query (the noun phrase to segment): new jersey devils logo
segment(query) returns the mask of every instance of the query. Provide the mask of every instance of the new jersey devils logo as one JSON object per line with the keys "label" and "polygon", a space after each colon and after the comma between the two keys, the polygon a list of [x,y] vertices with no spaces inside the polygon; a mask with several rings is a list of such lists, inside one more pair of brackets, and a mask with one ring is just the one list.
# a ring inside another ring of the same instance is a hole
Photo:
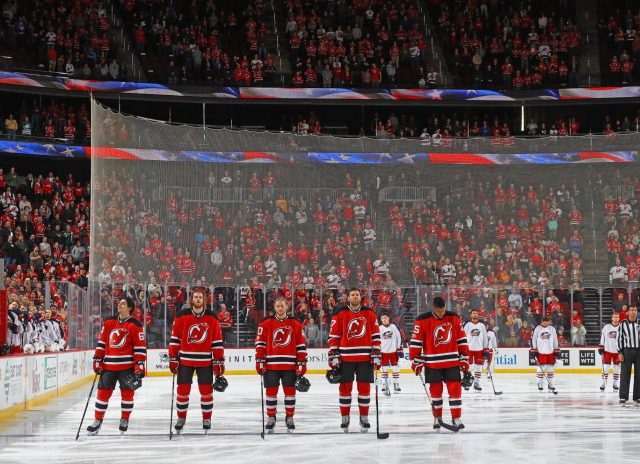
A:
{"label": "new jersey devils logo", "polygon": [[436,347],[440,345],[447,345],[452,339],[452,323],[446,322],[436,327],[434,331],[434,344]]}
{"label": "new jersey devils logo", "polygon": [[289,326],[278,327],[273,333],[272,342],[272,347],[276,347],[280,346],[283,347],[288,346],[291,342],[293,329]]}
{"label": "new jersey devils logo", "polygon": [[109,335],[109,343],[110,347],[115,349],[122,348],[126,344],[128,332],[126,328],[118,328],[111,331]]}
{"label": "new jersey devils logo", "polygon": [[188,329],[187,338],[187,344],[198,344],[203,343],[206,339],[208,334],[209,326],[205,323],[198,323],[193,325]]}
{"label": "new jersey devils logo", "polygon": [[358,317],[353,319],[348,323],[347,330],[347,339],[353,339],[362,337],[366,332],[366,319],[363,317]]}

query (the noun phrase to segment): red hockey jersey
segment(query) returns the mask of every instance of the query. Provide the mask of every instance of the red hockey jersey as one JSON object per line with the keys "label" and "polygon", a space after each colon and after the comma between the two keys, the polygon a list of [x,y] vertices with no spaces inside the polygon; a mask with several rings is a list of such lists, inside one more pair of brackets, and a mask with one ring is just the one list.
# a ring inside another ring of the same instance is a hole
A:
{"label": "red hockey jersey", "polygon": [[434,369],[440,369],[459,366],[460,359],[468,359],[469,350],[465,334],[460,316],[454,312],[446,311],[442,319],[438,319],[431,311],[421,315],[416,319],[410,346],[410,360],[425,363],[427,367]]}
{"label": "red hockey jersey", "polygon": [[173,325],[170,342],[169,351],[170,358],[179,358],[181,364],[194,367],[203,367],[212,364],[212,360],[224,360],[224,348],[220,325],[214,314],[208,309],[199,315],[194,314],[191,309],[184,309],[177,314]]}
{"label": "red hockey jersey", "polygon": [[133,368],[135,363],[146,360],[146,343],[142,324],[137,320],[131,317],[122,321],[116,316],[105,318],[95,352],[94,357],[103,359],[105,369],[118,371]]}
{"label": "red hockey jersey", "polygon": [[348,362],[355,362],[370,361],[372,349],[380,350],[380,331],[375,312],[369,308],[362,306],[356,311],[352,310],[349,306],[342,306],[335,311],[331,321],[329,337],[329,348],[338,350],[343,361]]}
{"label": "red hockey jersey", "polygon": [[307,358],[306,341],[303,332],[303,327],[296,319],[288,318],[281,320],[274,316],[265,320],[259,325],[255,342],[256,352],[256,359],[266,359],[266,370],[296,370],[298,362],[306,362]]}

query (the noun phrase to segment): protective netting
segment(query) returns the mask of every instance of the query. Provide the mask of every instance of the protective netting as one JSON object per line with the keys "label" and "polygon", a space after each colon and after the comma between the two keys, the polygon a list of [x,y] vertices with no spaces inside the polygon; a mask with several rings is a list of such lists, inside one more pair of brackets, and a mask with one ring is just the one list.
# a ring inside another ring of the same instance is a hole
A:
{"label": "protective netting", "polygon": [[[99,127],[100,134],[92,133],[93,139],[97,136],[103,147],[125,147],[131,149],[161,149],[169,151],[212,152],[268,152],[291,153],[307,152],[368,153],[406,153],[411,154],[428,152],[443,153],[527,154],[538,153],[570,153],[578,151],[636,151],[640,145],[640,136],[638,132],[584,135],[532,137],[516,136],[453,138],[435,136],[424,139],[417,138],[357,137],[322,135],[308,135],[286,132],[257,131],[176,124],[121,114],[99,104],[94,101],[92,111],[99,124],[93,123],[94,127]],[[265,120],[273,116],[265,112]],[[263,111],[258,105],[254,111]]]}
{"label": "protective netting", "polygon": [[[271,310],[276,296],[283,295],[291,301],[293,315],[318,326],[318,344],[325,344],[326,315],[352,285],[364,289],[369,302],[380,311],[390,311],[409,328],[416,313],[429,307],[430,298],[439,291],[446,295],[450,308],[466,312],[482,303],[495,327],[502,327],[501,342],[518,345],[522,337],[506,312],[536,321],[527,311],[535,293],[545,302],[554,288],[563,309],[556,322],[570,341],[575,309],[581,319],[584,306],[593,304],[587,337],[595,336],[614,294],[587,291],[583,288],[621,285],[626,300],[638,299],[636,262],[640,264],[639,171],[636,162],[543,165],[514,163],[490,166],[437,164],[416,158],[413,163],[361,164],[294,162],[278,156],[264,157],[264,151],[284,147],[285,152],[304,150],[308,140],[324,151],[337,151],[336,144],[387,145],[381,154],[402,152],[404,143],[414,146],[420,142],[349,139],[228,131],[173,125],[119,114],[92,103],[92,218],[90,267],[92,308],[103,316],[113,314],[117,299],[128,294],[136,299],[152,346],[164,346],[173,314],[185,304],[194,288],[204,288],[208,304],[219,313],[223,307],[233,313],[225,334],[230,344],[250,344],[257,324]],[[590,149],[590,138],[563,138],[571,153]],[[613,272],[617,258],[630,270],[626,280]],[[508,297],[513,293],[525,301],[512,309]],[[224,157],[211,158],[204,153],[228,151]]]}

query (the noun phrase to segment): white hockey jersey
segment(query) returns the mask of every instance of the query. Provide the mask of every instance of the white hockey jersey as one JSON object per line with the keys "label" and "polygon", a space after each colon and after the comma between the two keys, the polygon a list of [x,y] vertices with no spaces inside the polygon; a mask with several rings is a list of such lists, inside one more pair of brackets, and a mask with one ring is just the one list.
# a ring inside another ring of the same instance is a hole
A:
{"label": "white hockey jersey", "polygon": [[610,322],[603,327],[601,334],[600,345],[604,347],[605,352],[614,353],[618,353],[618,348],[617,341],[620,324],[613,326]]}
{"label": "white hockey jersey", "polygon": [[559,349],[557,334],[556,329],[552,326],[543,327],[542,325],[538,325],[534,330],[532,338],[532,347],[537,350],[541,354],[552,354],[554,350]]}
{"label": "white hockey jersey", "polygon": [[401,334],[399,330],[395,324],[392,323],[387,326],[380,324],[381,352],[386,353],[393,353],[401,349],[402,349],[402,338]]}
{"label": "white hockey jersey", "polygon": [[466,334],[467,340],[469,347],[469,351],[481,351],[488,347],[487,329],[484,323],[482,322],[473,323],[472,321],[469,321],[464,324],[464,330]]}

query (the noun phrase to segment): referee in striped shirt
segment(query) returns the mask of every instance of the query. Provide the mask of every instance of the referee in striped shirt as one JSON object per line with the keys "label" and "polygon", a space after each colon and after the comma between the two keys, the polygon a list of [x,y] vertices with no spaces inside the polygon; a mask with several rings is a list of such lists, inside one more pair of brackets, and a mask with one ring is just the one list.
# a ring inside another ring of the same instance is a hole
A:
{"label": "referee in striped shirt", "polygon": [[633,399],[637,407],[640,406],[640,324],[638,320],[638,312],[637,307],[633,306],[628,309],[628,318],[621,322],[617,340],[619,359],[622,365],[621,370],[621,380],[619,393],[620,403],[623,407],[628,400],[632,367],[634,368],[634,376]]}

